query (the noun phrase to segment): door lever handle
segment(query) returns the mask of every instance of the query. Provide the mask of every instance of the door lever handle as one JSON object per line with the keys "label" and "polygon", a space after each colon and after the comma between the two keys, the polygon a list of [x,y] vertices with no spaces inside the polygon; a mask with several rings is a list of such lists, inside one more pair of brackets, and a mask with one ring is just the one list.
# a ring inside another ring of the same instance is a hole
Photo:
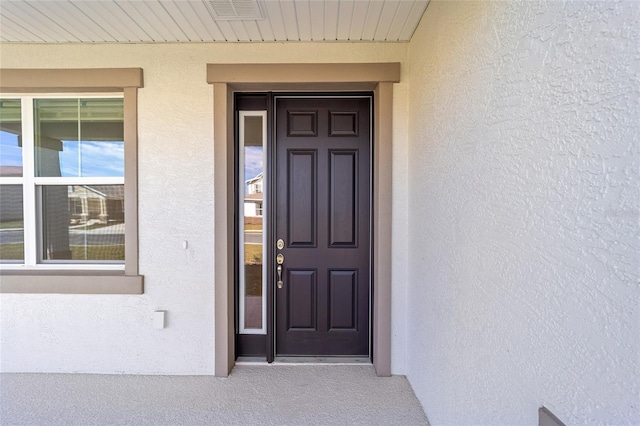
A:
{"label": "door lever handle", "polygon": [[278,289],[279,289],[283,288],[284,284],[282,280],[282,265],[278,265],[277,268],[278,279],[277,284]]}
{"label": "door lever handle", "polygon": [[282,265],[284,262],[284,255],[282,254],[278,254],[276,258],[277,266],[276,271],[277,269],[278,278],[277,285],[278,289],[279,289],[283,288],[284,284],[282,278],[282,269],[283,269]]}

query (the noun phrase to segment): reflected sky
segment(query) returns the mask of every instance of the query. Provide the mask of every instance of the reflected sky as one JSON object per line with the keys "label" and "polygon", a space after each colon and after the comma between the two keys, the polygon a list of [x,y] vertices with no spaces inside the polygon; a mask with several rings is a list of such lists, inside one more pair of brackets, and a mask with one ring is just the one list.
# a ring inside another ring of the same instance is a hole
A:
{"label": "reflected sky", "polygon": [[124,142],[113,142],[63,141],[63,149],[60,153],[60,158],[61,172],[63,177],[72,177],[76,176],[89,177],[99,177],[103,176],[116,177],[124,176]]}
{"label": "reflected sky", "polygon": [[0,131],[0,166],[22,166],[22,148],[18,144],[18,136],[8,132]]}
{"label": "reflected sky", "polygon": [[259,173],[263,172],[263,146],[246,146],[244,154],[245,154],[245,181],[256,177]]}
{"label": "reflected sky", "polygon": [[[81,176],[86,177],[119,177],[124,176],[124,143],[120,141],[107,142],[75,141],[63,141],[63,149],[59,154],[62,176],[67,177]],[[22,166],[22,149],[18,143],[18,136],[4,131],[0,131],[0,166]],[[261,153],[257,156],[261,158]]]}

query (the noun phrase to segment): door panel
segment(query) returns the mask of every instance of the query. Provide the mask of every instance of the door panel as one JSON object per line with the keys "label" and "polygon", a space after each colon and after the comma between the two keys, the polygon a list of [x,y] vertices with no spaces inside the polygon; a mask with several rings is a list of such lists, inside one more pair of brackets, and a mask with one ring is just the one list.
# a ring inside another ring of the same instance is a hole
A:
{"label": "door panel", "polygon": [[288,300],[288,330],[315,330],[317,322],[316,313],[316,272],[312,270],[296,270],[288,269],[288,276],[287,294]]}
{"label": "door panel", "polygon": [[317,150],[288,150],[288,164],[287,168],[288,178],[288,190],[285,190],[288,197],[288,213],[289,218],[288,225],[287,239],[292,247],[315,247],[317,231],[316,226],[317,204],[317,178],[316,174],[317,166]]}
{"label": "door panel", "polygon": [[330,196],[329,211],[330,247],[356,247],[357,226],[358,218],[357,210],[358,204],[358,179],[357,168],[358,162],[357,151],[342,151],[330,150],[330,168],[329,172]]}
{"label": "door panel", "polygon": [[329,330],[357,330],[358,307],[356,302],[358,297],[357,290],[357,271],[353,270],[331,270],[329,273]]}
{"label": "door panel", "polygon": [[276,98],[275,149],[275,238],[285,240],[284,248],[275,252],[284,256],[282,276],[283,286],[275,289],[276,307],[276,355],[323,356],[365,356],[369,354],[370,256],[370,98]]}

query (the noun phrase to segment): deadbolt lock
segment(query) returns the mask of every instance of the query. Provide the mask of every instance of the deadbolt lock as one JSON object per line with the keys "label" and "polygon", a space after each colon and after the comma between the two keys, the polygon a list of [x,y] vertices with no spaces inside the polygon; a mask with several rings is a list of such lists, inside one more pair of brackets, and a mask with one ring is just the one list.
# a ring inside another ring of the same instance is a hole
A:
{"label": "deadbolt lock", "polygon": [[283,249],[285,244],[283,239],[278,239],[276,245],[278,250],[282,250]]}
{"label": "deadbolt lock", "polygon": [[278,265],[282,265],[284,262],[284,256],[282,254],[278,254],[276,258],[276,261]]}

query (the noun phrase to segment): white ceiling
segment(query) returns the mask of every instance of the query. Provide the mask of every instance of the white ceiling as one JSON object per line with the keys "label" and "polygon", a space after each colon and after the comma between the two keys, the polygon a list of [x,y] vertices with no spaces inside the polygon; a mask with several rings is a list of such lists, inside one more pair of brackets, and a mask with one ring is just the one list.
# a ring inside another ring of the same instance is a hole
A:
{"label": "white ceiling", "polygon": [[362,41],[393,42],[410,40],[430,0],[92,0],[0,0],[0,42],[52,43],[226,42],[272,41]]}

